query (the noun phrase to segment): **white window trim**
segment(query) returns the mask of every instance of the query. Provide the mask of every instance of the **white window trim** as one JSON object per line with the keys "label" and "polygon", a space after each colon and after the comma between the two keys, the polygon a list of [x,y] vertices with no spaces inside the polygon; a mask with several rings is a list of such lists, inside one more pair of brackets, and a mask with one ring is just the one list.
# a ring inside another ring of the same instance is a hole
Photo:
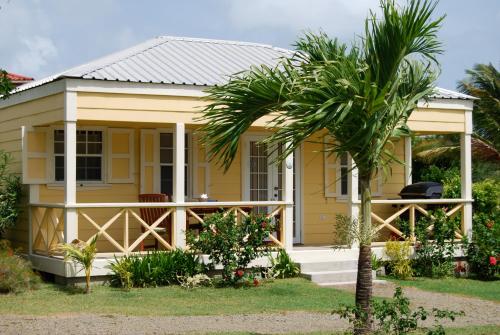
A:
{"label": "white window trim", "polygon": [[[335,159],[335,163],[329,163],[329,155],[336,155],[330,153],[326,151],[326,146],[330,137],[332,136],[326,135],[324,138],[324,187],[325,198],[335,198],[341,202],[347,201],[349,197],[349,194],[341,194],[341,169],[342,167],[340,158],[336,156]],[[382,171],[379,167],[376,179],[377,185],[377,190],[371,193],[373,197],[379,197],[383,195],[383,175]],[[336,181],[330,181],[328,177],[328,169],[335,169],[335,173]],[[333,184],[335,182],[335,192],[330,192],[328,186]],[[351,169],[350,163],[352,160],[349,154],[348,154],[348,170]],[[351,179],[352,171],[348,171],[348,178]]]}
{"label": "white window trim", "polygon": [[[188,175],[184,177],[187,179],[187,195],[185,195],[186,200],[193,198],[193,183],[192,178],[194,171],[193,148],[193,131],[190,129],[185,129],[185,133],[188,139],[188,147],[187,145],[188,153],[188,163],[187,165]],[[160,139],[160,133],[169,133],[174,134],[176,130],[172,127],[167,128],[157,128],[155,136],[156,136],[155,155],[158,155],[155,161],[155,165],[157,166],[155,176],[155,185],[158,185],[157,193],[161,192],[161,187],[160,183],[161,179],[161,166],[168,166],[168,164],[161,164],[160,153],[161,148]],[[175,146],[174,149],[174,160],[175,158]],[[173,168],[173,162],[172,165]]]}
{"label": "white window trim", "polygon": [[[106,187],[107,183],[107,157],[108,153],[107,148],[108,141],[107,140],[107,131],[108,127],[94,127],[90,126],[78,127],[77,125],[77,130],[96,131],[102,131],[102,148],[101,171],[101,181],[82,181],[76,180],[77,187],[94,186],[100,185]],[[50,144],[48,148],[49,164],[50,167],[49,172],[48,181],[47,185],[52,188],[57,188],[59,185],[64,186],[64,180],[60,181],[55,181],[55,164],[54,141],[54,130],[64,130],[64,126],[49,126],[49,133],[47,137]]]}

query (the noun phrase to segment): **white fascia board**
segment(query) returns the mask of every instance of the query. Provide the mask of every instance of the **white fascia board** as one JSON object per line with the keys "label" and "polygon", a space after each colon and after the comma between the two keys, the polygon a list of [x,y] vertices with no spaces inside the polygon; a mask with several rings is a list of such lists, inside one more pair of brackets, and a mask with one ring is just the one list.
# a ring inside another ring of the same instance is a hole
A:
{"label": "white fascia board", "polygon": [[446,109],[467,110],[473,110],[473,100],[455,99],[440,99],[434,98],[427,101],[420,100],[417,105],[418,108],[441,109]]}
{"label": "white fascia board", "polygon": [[184,85],[167,84],[127,82],[83,79],[66,79],[68,91],[107,93],[132,94],[158,95],[169,96],[202,97],[207,95],[204,91],[210,87],[206,86]]}
{"label": "white fascia board", "polygon": [[66,87],[64,80],[59,80],[39,86],[23,91],[14,94],[4,100],[0,100],[0,109],[23,103],[44,97],[63,92]]}

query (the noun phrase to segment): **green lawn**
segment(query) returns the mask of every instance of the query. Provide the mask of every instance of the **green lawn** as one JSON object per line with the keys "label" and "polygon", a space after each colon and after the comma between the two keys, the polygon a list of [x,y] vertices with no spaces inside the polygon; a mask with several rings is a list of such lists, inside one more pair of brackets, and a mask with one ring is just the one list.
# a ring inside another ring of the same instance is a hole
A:
{"label": "green lawn", "polygon": [[134,289],[128,292],[102,285],[94,286],[91,294],[87,295],[75,292],[64,287],[52,284],[43,284],[39,290],[15,295],[0,295],[0,314],[9,313],[19,314],[48,315],[62,313],[86,313],[138,315],[213,315],[292,311],[303,310],[307,311],[330,312],[341,304],[354,304],[353,294],[331,288],[322,288],[304,279],[296,278],[276,281],[254,288],[202,288],[191,290],[186,290],[176,286],[142,289]]}
{"label": "green lawn", "polygon": [[470,279],[458,278],[431,279],[427,278],[417,278],[410,280],[397,280],[389,278],[388,279],[402,286],[412,286],[423,290],[434,291],[444,293],[449,293],[475,297],[500,302],[500,281],[482,281]]}

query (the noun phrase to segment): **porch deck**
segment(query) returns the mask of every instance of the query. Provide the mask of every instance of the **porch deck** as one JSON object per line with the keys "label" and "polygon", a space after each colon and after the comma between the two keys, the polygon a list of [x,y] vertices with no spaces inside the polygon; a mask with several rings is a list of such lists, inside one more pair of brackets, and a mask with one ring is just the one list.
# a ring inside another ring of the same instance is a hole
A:
{"label": "porch deck", "polygon": [[[68,205],[53,203],[31,203],[30,208],[31,223],[30,228],[30,256],[35,268],[64,277],[78,277],[83,275],[74,264],[65,261],[61,255],[53,252],[58,243],[65,243],[65,233],[68,228],[65,211],[74,211],[77,220],[68,224],[84,226],[88,229],[82,230],[85,234],[76,238],[89,241],[98,234],[98,253],[93,272],[94,276],[109,275],[109,263],[117,257],[126,255],[146,253],[138,248],[141,242],[147,239],[157,240],[161,250],[170,250],[176,247],[185,247],[185,234],[189,224],[186,217],[198,223],[203,223],[204,218],[196,214],[194,208],[216,208],[223,209],[224,213],[234,213],[237,223],[241,224],[242,220],[249,213],[243,209],[267,208],[269,218],[276,220],[278,230],[268,238],[278,248],[286,248],[296,262],[317,262],[352,261],[357,259],[358,253],[357,247],[334,249],[329,245],[293,245],[293,223],[290,215],[293,203],[282,201],[246,202],[239,201],[235,202],[139,203],[80,203],[73,205]],[[415,227],[418,215],[428,217],[433,214],[425,207],[429,205],[447,206],[445,214],[449,217],[460,215],[462,222],[460,229],[455,233],[458,240],[468,232],[464,223],[464,212],[469,201],[462,199],[432,199],[410,200],[396,199],[398,200],[373,200],[372,218],[382,238],[373,243],[374,251],[380,257],[388,236],[406,238],[398,224],[398,218],[405,214],[409,215],[410,239],[415,240]],[[137,212],[141,208],[164,208],[164,214],[153,224],[146,223]],[[172,239],[158,234],[154,229],[166,216],[171,216]],[[110,217],[99,220],[94,219],[90,213],[91,209],[110,209]],[[267,258],[256,262],[262,265],[267,264]],[[427,229],[432,232],[432,226]],[[141,225],[144,232],[140,230]]]}

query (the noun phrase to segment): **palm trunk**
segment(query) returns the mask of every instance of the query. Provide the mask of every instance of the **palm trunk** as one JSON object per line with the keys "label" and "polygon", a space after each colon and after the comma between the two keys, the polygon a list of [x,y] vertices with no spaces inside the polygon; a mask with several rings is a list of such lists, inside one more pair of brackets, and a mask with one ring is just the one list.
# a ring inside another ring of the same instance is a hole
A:
{"label": "palm trunk", "polygon": [[369,176],[360,176],[361,200],[361,209],[360,236],[363,236],[360,240],[357,278],[356,287],[356,305],[360,312],[356,316],[358,322],[355,327],[355,334],[370,334],[372,326],[372,312],[371,308],[372,288],[371,245],[371,194],[370,187],[371,177]]}
{"label": "palm trunk", "polygon": [[89,269],[85,269],[86,281],[86,288],[85,293],[88,294],[90,293],[90,280],[91,272],[91,268],[87,268]]}

